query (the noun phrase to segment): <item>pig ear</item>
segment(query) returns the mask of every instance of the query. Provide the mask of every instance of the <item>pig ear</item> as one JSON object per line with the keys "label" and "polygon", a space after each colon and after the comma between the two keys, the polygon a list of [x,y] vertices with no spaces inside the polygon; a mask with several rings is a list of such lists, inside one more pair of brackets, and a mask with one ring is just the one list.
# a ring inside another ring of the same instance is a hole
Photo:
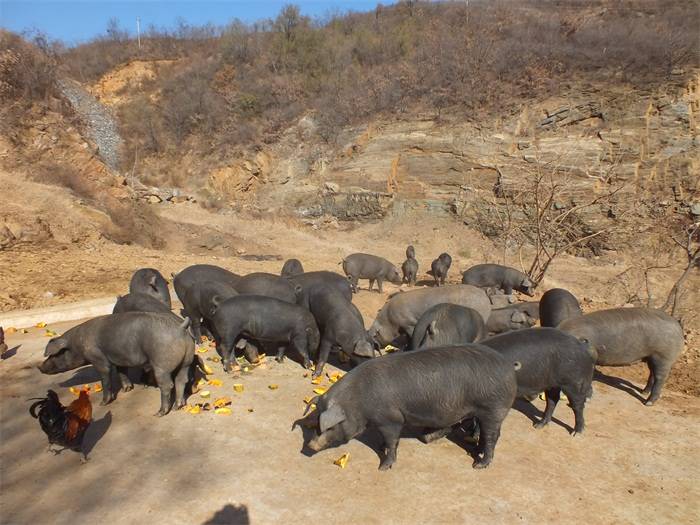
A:
{"label": "pig ear", "polygon": [[438,331],[436,328],[436,320],[434,320],[429,324],[428,328],[428,332],[432,335],[436,335]]}
{"label": "pig ear", "polygon": [[302,292],[302,286],[298,284],[295,284],[294,289],[295,294],[298,295]]}
{"label": "pig ear", "polygon": [[353,350],[353,354],[364,357],[374,357],[375,353],[373,345],[367,341],[358,341]]}
{"label": "pig ear", "polygon": [[62,337],[58,337],[50,340],[46,347],[44,355],[46,357],[55,356],[68,347],[67,340]]}
{"label": "pig ear", "polygon": [[321,433],[322,433],[345,420],[346,416],[342,408],[338,404],[334,404],[321,414],[319,419],[320,429]]}

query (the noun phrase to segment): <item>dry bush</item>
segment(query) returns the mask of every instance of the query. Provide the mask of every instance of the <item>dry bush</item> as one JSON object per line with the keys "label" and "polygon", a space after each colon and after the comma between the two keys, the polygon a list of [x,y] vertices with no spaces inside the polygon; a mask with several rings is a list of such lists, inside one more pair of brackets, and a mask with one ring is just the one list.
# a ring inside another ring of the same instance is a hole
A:
{"label": "dry bush", "polygon": [[29,172],[30,177],[36,182],[68,188],[76,195],[82,198],[93,198],[96,192],[93,184],[79,171],[73,165],[49,161],[44,161],[35,165]]}
{"label": "dry bush", "polygon": [[137,244],[151,248],[158,249],[165,248],[166,240],[163,236],[165,229],[164,223],[152,210],[149,206],[134,200],[127,200],[107,199],[104,205],[105,210],[112,220],[113,226],[102,233],[109,239],[120,244]]}
{"label": "dry bush", "polygon": [[111,218],[111,223],[101,232],[106,238],[121,244],[129,244],[136,243],[147,247],[159,249],[165,247],[165,241],[160,234],[165,226],[161,219],[152,211],[148,205],[132,199],[118,199],[109,195],[102,184],[87,177],[73,166],[63,163],[44,161],[34,167],[30,173],[31,178],[37,182],[54,185],[70,189],[75,195],[87,201],[98,209],[102,209]]}
{"label": "dry bush", "polygon": [[57,99],[58,95],[56,84],[59,46],[50,42],[41,34],[34,35],[30,42],[13,33],[0,29],[0,132],[13,140],[18,130],[28,125],[30,121],[28,114],[33,107],[41,110],[51,107],[69,113],[64,105]]}
{"label": "dry bush", "polygon": [[554,91],[567,91],[573,79],[583,76],[603,81],[610,78],[650,89],[669,78],[674,69],[699,65],[696,29],[700,24],[697,2],[663,0],[659,2],[625,1],[612,3],[601,0],[570,2],[534,1],[520,2],[404,2],[367,13],[336,14],[318,22],[303,16],[295,6],[285,6],[276,18],[248,25],[236,20],[224,28],[179,26],[174,32],[150,30],[142,36],[142,48],[118,31],[67,51],[62,57],[67,72],[80,80],[92,80],[116,65],[134,58],[183,58],[171,74],[160,76],[152,90],[163,93],[159,103],[137,98],[124,108],[127,149],[149,156],[195,149],[204,154],[219,149],[244,149],[275,140],[281,132],[305,114],[314,114],[322,137],[333,143],[344,126],[371,118],[431,109],[438,118],[447,113],[457,118],[478,119],[484,114],[508,115],[527,101]]}
{"label": "dry bush", "polygon": [[21,101],[26,102],[47,101],[51,97],[56,95],[56,88],[55,84],[57,64],[57,48],[52,44],[41,34],[35,35],[30,43],[18,35],[4,30],[0,30],[0,100],[6,103]]}

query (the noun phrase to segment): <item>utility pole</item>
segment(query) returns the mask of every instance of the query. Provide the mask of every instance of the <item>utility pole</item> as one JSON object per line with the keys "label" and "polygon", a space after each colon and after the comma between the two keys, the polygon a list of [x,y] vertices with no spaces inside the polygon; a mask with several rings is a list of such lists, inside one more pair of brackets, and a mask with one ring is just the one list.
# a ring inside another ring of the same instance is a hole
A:
{"label": "utility pole", "polygon": [[139,50],[141,48],[140,35],[140,19],[138,16],[136,19],[137,35],[138,46]]}

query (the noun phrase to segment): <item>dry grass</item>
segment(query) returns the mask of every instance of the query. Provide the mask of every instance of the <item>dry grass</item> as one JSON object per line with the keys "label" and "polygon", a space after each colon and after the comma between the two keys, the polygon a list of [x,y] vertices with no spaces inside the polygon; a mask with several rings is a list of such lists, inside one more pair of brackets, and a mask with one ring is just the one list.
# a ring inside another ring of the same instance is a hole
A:
{"label": "dry grass", "polygon": [[342,126],[383,115],[430,111],[438,117],[477,119],[484,114],[507,115],[522,103],[547,93],[566,90],[573,78],[590,76],[648,88],[668,80],[675,69],[699,64],[696,31],[700,18],[697,2],[607,2],[593,0],[578,2],[404,2],[369,13],[348,13],[317,21],[301,15],[293,6],[284,8],[275,19],[249,25],[235,21],[225,28],[181,28],[172,33],[152,32],[142,38],[143,49],[118,31],[68,51],[62,57],[66,70],[80,81],[93,80],[116,65],[134,58],[180,58],[178,65],[156,79],[150,93],[160,93],[157,104],[147,97],[135,97],[119,114],[127,141],[127,164],[132,162],[135,155],[182,155],[182,151],[196,151],[204,155],[236,151],[270,141],[303,114],[314,113],[322,138],[334,143]]}

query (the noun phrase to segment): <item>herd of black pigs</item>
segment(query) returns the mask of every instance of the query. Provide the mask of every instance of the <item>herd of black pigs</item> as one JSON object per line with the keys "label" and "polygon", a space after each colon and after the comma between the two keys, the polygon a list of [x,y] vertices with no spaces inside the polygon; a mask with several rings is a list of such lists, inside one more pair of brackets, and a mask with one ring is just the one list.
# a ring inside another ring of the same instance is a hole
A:
{"label": "herd of black pigs", "polygon": [[647,308],[618,308],[583,314],[576,296],[561,288],[546,291],[539,302],[520,302],[513,292],[532,296],[534,287],[525,273],[497,264],[480,264],[464,271],[461,284],[445,284],[452,260],[445,252],[430,264],[434,285],[391,294],[368,331],[352,299],[361,278],[382,292],[382,281],[415,286],[418,267],[414,247],[408,246],[401,276],[395,264],[377,256],[355,252],[341,261],[345,276],[329,271],[305,272],[299,260],[286,260],[280,275],[259,272],[241,276],[215,265],[195,264],[172,276],[174,289],[183,306],[179,316],[173,313],[167,281],[155,268],[135,271],[127,295],[119,297],[112,314],[91,319],[48,341],[40,371],[52,375],[91,364],[101,377],[104,405],[114,401],[119,385],[125,392],[134,388],[126,371],[135,367],[151,375],[161,392],[160,416],[185,406],[188,389],[205,365],[194,349],[204,334],[214,340],[225,372],[236,366],[236,349],[251,363],[259,361],[258,350],[273,351],[280,363],[289,349],[318,378],[332,353],[353,368],[327,391],[313,400],[304,416],[293,424],[305,427],[305,446],[313,452],[344,444],[372,426],[385,440],[380,469],[389,469],[396,460],[398,441],[405,426],[419,431],[426,442],[445,436],[458,427],[469,428],[477,447],[473,467],[484,468],[492,461],[501,426],[516,397],[531,400],[544,391],[547,406],[537,428],[548,424],[563,391],[575,415],[574,435],[584,432],[584,405],[591,396],[595,365],[616,366],[645,361],[649,368],[646,405],[657,401],[672,366],[684,347],[684,336],[678,321],[659,310]]}

